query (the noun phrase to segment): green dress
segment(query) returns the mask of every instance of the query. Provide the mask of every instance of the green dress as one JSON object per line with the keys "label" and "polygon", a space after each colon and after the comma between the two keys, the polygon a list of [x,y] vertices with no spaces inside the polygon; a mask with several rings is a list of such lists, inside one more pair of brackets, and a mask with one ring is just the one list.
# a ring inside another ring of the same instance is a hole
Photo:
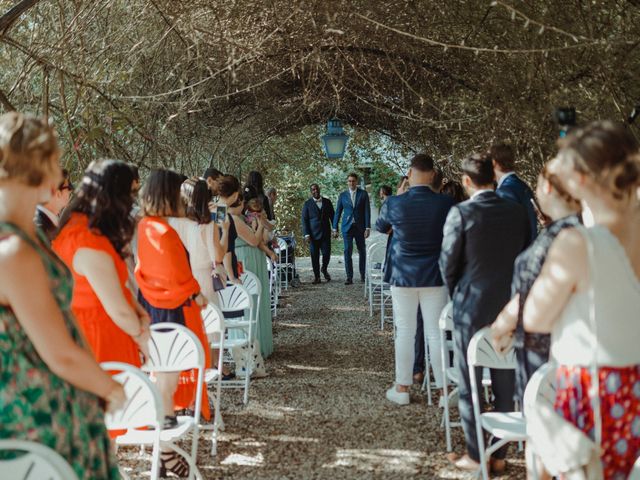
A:
{"label": "green dress", "polygon": [[[265,359],[273,353],[272,320],[272,315],[270,302],[269,279],[266,261],[266,255],[259,249],[248,244],[238,237],[235,244],[235,250],[237,258],[243,265],[244,270],[254,273],[261,282],[262,291],[258,314],[258,320],[256,337],[259,343],[262,356]],[[253,301],[257,301],[256,297]]]}
{"label": "green dress", "polygon": [[[0,439],[14,439],[34,441],[46,445],[61,454],[70,464],[80,479],[85,480],[120,479],[117,463],[110,447],[110,443],[98,397],[73,386],[53,373],[40,357],[11,309],[5,305],[0,305]],[[50,279],[51,291],[63,313],[67,329],[75,342],[86,348],[84,341],[70,311],[70,304],[72,296],[72,277],[65,265],[50,251],[39,245],[14,225],[0,221],[0,238],[16,234],[33,246],[40,256]],[[48,243],[39,231],[41,242]]]}

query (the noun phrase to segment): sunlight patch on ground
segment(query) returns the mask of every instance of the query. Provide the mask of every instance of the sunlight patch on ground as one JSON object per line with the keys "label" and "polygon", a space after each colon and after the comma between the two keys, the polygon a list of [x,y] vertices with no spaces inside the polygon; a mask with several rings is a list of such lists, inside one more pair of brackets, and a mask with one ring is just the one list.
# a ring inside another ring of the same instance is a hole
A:
{"label": "sunlight patch on ground", "polygon": [[306,443],[319,443],[319,439],[315,438],[303,437],[292,436],[286,435],[274,435],[267,437],[270,441],[271,440],[283,442]]}
{"label": "sunlight patch on ground", "polygon": [[336,458],[334,462],[330,464],[325,464],[323,468],[334,468],[347,467],[365,471],[388,472],[417,473],[420,466],[425,463],[426,457],[425,453],[407,450],[375,449],[341,449],[336,452]]}
{"label": "sunlight patch on ground", "polygon": [[301,365],[286,365],[286,367],[291,369],[298,370],[303,370],[320,371],[327,370],[330,368],[328,367],[320,367]]}
{"label": "sunlight patch on ground", "polygon": [[256,456],[252,456],[239,454],[232,454],[225,458],[221,463],[223,465],[238,465],[243,466],[258,467],[264,465],[264,456],[259,452]]}
{"label": "sunlight patch on ground", "polygon": [[244,440],[233,442],[234,447],[235,446],[244,447],[262,447],[266,446],[266,443],[257,441],[250,439],[246,439],[248,440]]}
{"label": "sunlight patch on ground", "polygon": [[312,326],[313,325],[307,324],[293,323],[283,322],[279,322],[278,326],[282,326],[290,328],[307,328]]}

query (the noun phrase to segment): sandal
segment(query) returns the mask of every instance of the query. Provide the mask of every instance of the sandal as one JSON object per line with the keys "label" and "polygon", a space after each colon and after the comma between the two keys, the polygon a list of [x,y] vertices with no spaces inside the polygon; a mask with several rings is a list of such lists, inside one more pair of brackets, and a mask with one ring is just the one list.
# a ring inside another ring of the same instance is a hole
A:
{"label": "sandal", "polygon": [[190,473],[190,469],[189,464],[186,459],[174,451],[163,451],[161,454],[160,461],[159,476],[163,478],[168,477],[167,472],[170,472],[181,478],[188,477]]}
{"label": "sandal", "polygon": [[164,417],[163,430],[165,430],[172,429],[177,427],[178,425],[178,421],[176,416],[174,415],[167,415]]}

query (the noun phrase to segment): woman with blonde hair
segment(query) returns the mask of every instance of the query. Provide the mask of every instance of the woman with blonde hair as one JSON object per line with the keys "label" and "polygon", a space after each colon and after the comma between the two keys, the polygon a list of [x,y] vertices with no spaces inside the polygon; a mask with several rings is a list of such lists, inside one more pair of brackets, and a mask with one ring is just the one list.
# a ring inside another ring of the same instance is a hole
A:
{"label": "woman with blonde hair", "polygon": [[0,116],[0,272],[0,415],[0,438],[22,439],[43,443],[64,456],[80,479],[120,479],[114,456],[110,453],[110,442],[104,425],[102,399],[110,410],[123,406],[125,399],[123,387],[102,370],[87,347],[71,313],[72,281],[70,272],[48,247],[46,237],[33,225],[33,215],[37,205],[48,200],[62,179],[56,133],[46,122],[29,115],[13,112]]}

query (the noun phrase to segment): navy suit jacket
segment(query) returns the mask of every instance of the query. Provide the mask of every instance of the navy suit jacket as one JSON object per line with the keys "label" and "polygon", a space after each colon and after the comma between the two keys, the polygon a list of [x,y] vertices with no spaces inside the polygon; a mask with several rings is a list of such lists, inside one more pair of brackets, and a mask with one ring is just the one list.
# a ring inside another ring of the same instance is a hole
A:
{"label": "navy suit jacket", "polygon": [[487,191],[455,206],[451,209],[444,228],[444,236],[440,261],[440,267],[453,302],[453,319],[455,324],[479,329],[492,323],[511,297],[511,284],[515,258],[525,249],[527,234],[527,218],[524,209],[518,204],[501,198],[492,191]]}
{"label": "navy suit jacket", "polygon": [[302,211],[302,228],[304,237],[308,235],[314,240],[318,241],[330,238],[333,218],[335,213],[332,203],[329,199],[322,197],[322,209],[318,208],[314,199],[310,198],[304,203]]}
{"label": "navy suit jacket", "polygon": [[368,193],[357,187],[355,201],[355,205],[352,204],[350,191],[344,191],[339,195],[335,214],[333,221],[333,229],[338,231],[338,225],[342,216],[341,230],[343,234],[349,231],[351,227],[355,225],[359,231],[363,232],[371,227],[370,218],[370,205]]}
{"label": "navy suit jacket", "polygon": [[517,175],[513,174],[506,177],[499,187],[496,190],[497,195],[505,199],[518,203],[524,207],[526,211],[528,220],[529,230],[527,245],[533,242],[537,235],[537,216],[535,210],[531,201],[534,197],[533,193],[529,186],[522,180]]}
{"label": "navy suit jacket", "polygon": [[438,263],[443,237],[443,228],[449,211],[456,201],[450,196],[436,193],[427,186],[410,187],[408,192],[402,195],[389,197],[383,205],[375,228],[382,233],[388,233],[389,229],[393,229],[393,233],[386,271],[391,271],[388,280],[391,285],[402,287],[426,287],[443,286],[443,281]]}

